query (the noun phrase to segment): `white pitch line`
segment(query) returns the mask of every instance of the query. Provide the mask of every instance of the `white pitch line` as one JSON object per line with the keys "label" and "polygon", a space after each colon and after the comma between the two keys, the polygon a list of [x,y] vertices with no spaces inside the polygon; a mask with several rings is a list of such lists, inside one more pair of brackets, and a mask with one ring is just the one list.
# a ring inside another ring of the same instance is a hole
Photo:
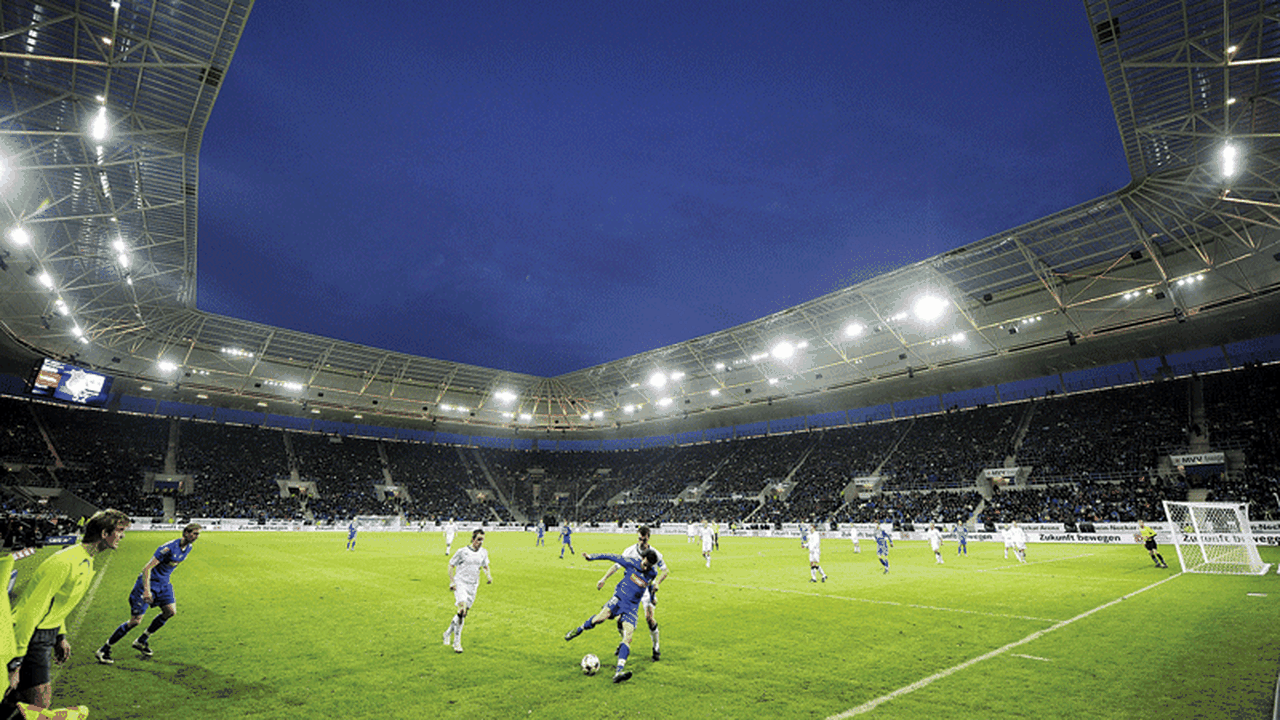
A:
{"label": "white pitch line", "polygon": [[1014,654],[1013,657],[1017,657],[1034,660],[1045,662],[1053,662],[1051,659],[1034,656],[1027,655],[1023,654]]}
{"label": "white pitch line", "polygon": [[1035,632],[1022,639],[1006,645],[942,671],[851,709],[829,717],[827,720],[841,720],[866,713],[887,702],[920,689],[983,661],[999,656],[1013,649],[1033,641],[1049,633],[1062,628],[1146,591],[1152,589],[1181,575],[1180,571],[1176,574],[1087,611],[1067,620],[1062,621],[1046,629]]}

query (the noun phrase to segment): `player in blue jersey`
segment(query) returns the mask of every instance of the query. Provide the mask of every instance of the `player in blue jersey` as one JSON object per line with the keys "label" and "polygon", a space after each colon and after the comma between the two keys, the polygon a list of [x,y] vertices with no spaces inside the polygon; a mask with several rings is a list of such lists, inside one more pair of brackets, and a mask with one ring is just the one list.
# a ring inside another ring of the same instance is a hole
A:
{"label": "player in blue jersey", "polygon": [[184,527],[181,538],[173,540],[159,546],[140,574],[129,597],[131,617],[117,628],[104,645],[99,648],[94,655],[101,664],[112,664],[111,648],[141,622],[149,607],[159,607],[162,613],[155,617],[144,633],[131,646],[147,658],[154,654],[149,646],[149,637],[163,627],[167,621],[176,615],[176,601],[170,578],[175,568],[189,556],[194,543],[200,535],[202,526],[197,523],[191,523]]}
{"label": "player in blue jersey", "polygon": [[968,529],[966,525],[958,523],[956,527],[957,541],[957,555],[963,554],[967,556],[967,539]]}
{"label": "player in blue jersey", "polygon": [[613,596],[598,613],[588,619],[581,625],[569,631],[565,636],[566,641],[572,640],[583,632],[616,617],[621,618],[623,630],[622,640],[617,650],[617,662],[613,682],[619,683],[632,678],[632,672],[624,669],[630,650],[630,645],[637,622],[637,612],[643,596],[648,592],[657,575],[658,554],[650,547],[642,553],[639,560],[612,554],[582,554],[586,561],[609,560],[622,567],[626,573],[616,586]]}
{"label": "player in blue jersey", "polygon": [[[653,644],[652,658],[656,661],[660,660],[659,628],[656,619],[656,595],[660,585],[669,576],[669,569],[664,560],[661,552],[651,547],[649,543],[651,531],[647,525],[640,525],[637,530],[637,542],[625,549],[622,555],[639,561],[645,552],[652,549],[658,559],[654,565],[660,573],[657,579],[650,583],[650,592],[642,594],[641,601]],[[614,564],[597,583],[597,590],[602,589],[606,582],[622,566]],[[617,623],[619,633],[623,633],[622,620],[619,616]]]}
{"label": "player in blue jersey", "polygon": [[571,543],[571,538],[573,531],[572,527],[567,521],[562,527],[560,534],[562,545],[559,559],[563,559],[566,546],[571,556],[575,553]]}
{"label": "player in blue jersey", "polygon": [[875,531],[874,538],[877,548],[877,558],[884,568],[884,573],[888,574],[890,565],[888,557],[890,548],[892,544],[891,536],[882,524]]}
{"label": "player in blue jersey", "polygon": [[545,546],[545,537],[546,527],[544,521],[539,521],[535,527],[537,536],[535,546]]}
{"label": "player in blue jersey", "polygon": [[348,535],[346,547],[347,550],[353,550],[355,546],[358,531],[354,522],[354,520],[351,520],[347,529]]}

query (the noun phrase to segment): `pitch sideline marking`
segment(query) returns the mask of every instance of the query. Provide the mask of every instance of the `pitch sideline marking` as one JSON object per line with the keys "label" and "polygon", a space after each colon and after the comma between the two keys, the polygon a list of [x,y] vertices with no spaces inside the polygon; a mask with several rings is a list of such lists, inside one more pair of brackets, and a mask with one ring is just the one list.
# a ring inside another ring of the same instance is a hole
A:
{"label": "pitch sideline marking", "polygon": [[1054,662],[1051,659],[1028,655],[1022,654],[1014,654],[1013,657],[1016,657],[1034,660],[1046,662]]}
{"label": "pitch sideline marking", "polygon": [[1071,624],[1178,577],[1183,573],[1176,574],[1087,611],[1067,620],[1062,621],[1046,629],[1035,632],[1022,639],[1006,645],[937,673],[863,704],[827,718],[827,720],[842,720],[874,710],[879,705],[928,686],[934,682],[949,676],[983,661],[996,657],[1039,638],[1049,633]]}

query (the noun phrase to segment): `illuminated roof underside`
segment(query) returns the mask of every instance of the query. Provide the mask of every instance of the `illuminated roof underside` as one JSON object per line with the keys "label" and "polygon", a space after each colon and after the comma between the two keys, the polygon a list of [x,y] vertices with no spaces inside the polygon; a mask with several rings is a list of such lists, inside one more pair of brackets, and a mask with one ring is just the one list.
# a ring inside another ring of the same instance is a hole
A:
{"label": "illuminated roof underside", "polygon": [[[178,2],[74,4],[5,0],[0,28],[0,155],[8,165],[0,176],[0,258],[0,317],[11,341],[32,352],[68,357],[112,371],[130,388],[153,384],[193,402],[317,415],[331,420],[412,424],[432,420],[474,434],[521,427],[572,431],[659,432],[650,421],[672,418],[666,431],[703,428],[767,416],[774,400],[837,398],[842,404],[908,394],[915,378],[962,376],[956,368],[993,368],[1005,378],[1044,370],[1018,359],[1072,348],[1082,366],[1090,363],[1090,343],[1164,328],[1174,349],[1196,346],[1196,336],[1178,328],[1222,311],[1263,313],[1278,281],[1280,78],[1280,4],[1256,2],[1086,2],[1133,181],[1120,191],[737,327],[558,377],[544,378],[396,353],[196,311],[198,160],[201,136],[250,10],[250,2]],[[940,300],[934,321],[921,321],[916,304],[924,294]],[[168,376],[156,368],[161,359],[180,366]]]}

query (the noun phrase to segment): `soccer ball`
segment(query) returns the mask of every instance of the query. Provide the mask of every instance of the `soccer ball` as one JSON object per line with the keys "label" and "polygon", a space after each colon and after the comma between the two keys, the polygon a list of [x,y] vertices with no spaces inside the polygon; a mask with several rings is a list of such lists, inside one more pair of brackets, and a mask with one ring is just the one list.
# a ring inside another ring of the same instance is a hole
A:
{"label": "soccer ball", "polygon": [[584,674],[589,676],[594,675],[600,670],[600,660],[595,654],[586,654],[581,661],[581,668]]}

